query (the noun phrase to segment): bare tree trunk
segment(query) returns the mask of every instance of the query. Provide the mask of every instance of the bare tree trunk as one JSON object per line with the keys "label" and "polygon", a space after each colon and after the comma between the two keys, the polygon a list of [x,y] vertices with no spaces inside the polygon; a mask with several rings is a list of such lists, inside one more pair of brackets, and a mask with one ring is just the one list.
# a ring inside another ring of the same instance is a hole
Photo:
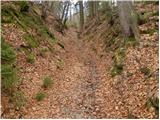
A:
{"label": "bare tree trunk", "polygon": [[92,18],[94,17],[94,9],[93,2],[95,1],[88,1],[89,7],[89,17]]}
{"label": "bare tree trunk", "polygon": [[132,6],[132,1],[118,1],[117,4],[118,4],[119,14],[120,21],[124,35],[126,36],[124,37],[134,37],[138,40],[139,37],[138,32],[136,21],[137,20],[134,20],[132,16],[133,16],[134,12]]}
{"label": "bare tree trunk", "polygon": [[67,6],[66,9],[65,13],[66,11],[63,22],[63,25],[64,27],[68,18],[69,6],[69,4],[70,6],[69,1],[66,6]]}
{"label": "bare tree trunk", "polygon": [[65,3],[63,10],[61,18],[61,21],[63,21],[66,9],[67,5]]}

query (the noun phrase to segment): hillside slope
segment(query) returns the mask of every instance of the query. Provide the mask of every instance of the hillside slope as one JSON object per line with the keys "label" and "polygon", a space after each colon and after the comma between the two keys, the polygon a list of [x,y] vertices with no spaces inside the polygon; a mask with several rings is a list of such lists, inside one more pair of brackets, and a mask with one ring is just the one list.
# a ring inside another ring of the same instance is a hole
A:
{"label": "hillside slope", "polygon": [[[154,3],[135,4],[136,11],[140,14],[139,29],[141,36],[139,44],[134,40],[131,39],[124,41],[118,18],[113,24],[109,23],[106,14],[101,14],[101,20],[98,24],[93,20],[86,24],[83,36],[80,40],[77,35],[77,31],[74,27],[70,27],[66,30],[64,35],[56,31],[55,26],[56,22],[53,15],[51,13],[44,21],[40,16],[41,12],[39,6],[28,6],[28,2],[3,2],[2,7],[2,63],[2,68],[4,66],[4,74],[2,69],[2,82],[8,80],[10,84],[4,84],[4,88],[2,90],[2,112],[1,116],[4,118],[77,118],[130,118],[157,118],[158,116],[159,103],[158,94],[158,21],[158,5]],[[5,76],[9,75],[12,81]],[[118,17],[115,13],[114,19]],[[11,72],[12,74],[7,74]]]}

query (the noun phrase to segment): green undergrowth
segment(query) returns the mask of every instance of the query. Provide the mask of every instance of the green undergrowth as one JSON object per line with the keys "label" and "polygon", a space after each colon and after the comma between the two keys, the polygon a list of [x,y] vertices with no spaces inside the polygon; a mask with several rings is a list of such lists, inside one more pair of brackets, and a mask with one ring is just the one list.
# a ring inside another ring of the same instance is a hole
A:
{"label": "green undergrowth", "polygon": [[[41,18],[34,10],[34,6],[30,7],[29,2],[25,1],[15,1],[7,4],[3,4],[2,7],[2,23],[12,23],[14,20],[14,23],[20,25],[23,31],[26,32],[27,35],[24,36],[24,38],[30,46],[34,48],[34,47],[38,47],[38,44],[44,40],[51,44],[56,42],[56,40],[54,36],[47,27],[44,22]],[[34,31],[36,32],[31,32]]]}
{"label": "green undergrowth", "polygon": [[5,42],[3,38],[2,37],[1,44],[1,80],[2,90],[11,90],[11,88],[15,86],[17,84],[18,80],[16,73],[16,68],[14,67],[16,56],[14,49],[8,44]]}
{"label": "green undergrowth", "polygon": [[5,42],[3,38],[1,38],[1,85],[2,93],[4,93],[8,96],[10,100],[13,104],[15,107],[19,108],[23,106],[25,104],[26,100],[25,96],[24,95],[21,91],[17,90],[17,88],[20,82],[20,80],[17,75],[18,70],[17,69],[15,65],[16,61],[16,53],[12,47],[6,42]]}

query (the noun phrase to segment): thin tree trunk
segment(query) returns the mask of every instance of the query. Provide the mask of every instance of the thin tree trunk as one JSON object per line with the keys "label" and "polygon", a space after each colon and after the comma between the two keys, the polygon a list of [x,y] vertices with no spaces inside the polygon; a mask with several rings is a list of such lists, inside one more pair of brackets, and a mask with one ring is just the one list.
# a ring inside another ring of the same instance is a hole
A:
{"label": "thin tree trunk", "polygon": [[80,11],[80,33],[82,33],[84,24],[84,18],[83,5],[83,1],[79,1]]}

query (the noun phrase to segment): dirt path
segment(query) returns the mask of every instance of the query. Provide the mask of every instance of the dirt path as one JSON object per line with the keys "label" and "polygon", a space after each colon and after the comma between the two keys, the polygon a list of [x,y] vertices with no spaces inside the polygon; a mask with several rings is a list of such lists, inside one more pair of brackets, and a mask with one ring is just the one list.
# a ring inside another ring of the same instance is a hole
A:
{"label": "dirt path", "polygon": [[[67,32],[65,36],[63,36],[59,33],[55,33],[58,39],[61,39],[65,45],[65,51],[58,52],[58,54],[54,53],[50,54],[49,58],[44,59],[38,56],[34,66],[29,65],[23,70],[22,74],[24,79],[21,86],[21,89],[25,94],[27,98],[27,102],[25,106],[19,110],[14,111],[10,110],[10,112],[3,117],[8,118],[64,118],[96,118],[96,114],[95,110],[98,106],[95,105],[96,101],[95,91],[99,85],[99,71],[98,71],[94,56],[91,55],[90,52],[85,49],[82,41],[76,37],[78,36],[73,28]],[[49,74],[53,76],[54,82],[52,88],[46,89],[41,88],[43,76]],[[47,95],[45,99],[41,101],[37,102],[35,96],[38,91],[43,91]],[[55,67],[55,58],[61,59],[64,63],[61,70]]]}
{"label": "dirt path", "polygon": [[[61,96],[62,94],[62,99],[67,99],[66,101],[71,103],[69,104],[65,104],[65,102],[61,104],[62,115],[59,117],[64,118],[95,118],[94,112],[95,106],[95,91],[98,85],[98,80],[99,82],[97,67],[94,61],[91,56],[90,56],[85,52],[85,48],[83,48],[83,45],[80,39],[78,39],[76,33],[73,31],[70,37],[70,42],[68,40],[68,43],[73,43],[73,45],[69,45],[68,49],[69,57],[68,63],[65,63],[68,65],[68,69],[64,70],[63,73],[64,81],[65,83],[63,84],[67,84],[69,89],[66,92],[62,91]],[[66,80],[68,77],[70,81],[66,81]]]}

